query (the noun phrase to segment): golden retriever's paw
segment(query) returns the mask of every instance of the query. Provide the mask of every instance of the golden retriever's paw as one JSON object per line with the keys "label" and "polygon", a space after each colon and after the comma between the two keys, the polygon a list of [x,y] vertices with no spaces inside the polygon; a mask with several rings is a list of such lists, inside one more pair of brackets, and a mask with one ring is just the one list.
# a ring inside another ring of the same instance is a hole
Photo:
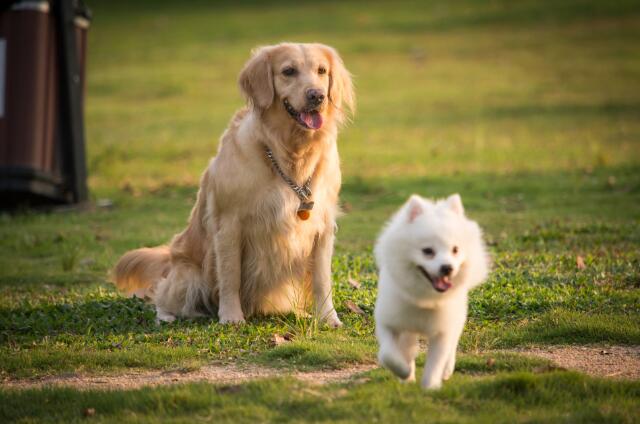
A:
{"label": "golden retriever's paw", "polygon": [[245,323],[245,319],[242,312],[240,311],[241,312],[219,314],[219,322],[222,324],[240,324]]}
{"label": "golden retriever's paw", "polygon": [[243,317],[235,318],[228,318],[224,317],[226,318],[219,318],[219,323],[222,324],[241,324],[245,323],[245,319]]}
{"label": "golden retriever's paw", "polygon": [[176,316],[159,308],[156,308],[156,324],[160,324],[163,322],[171,323],[172,322],[176,319]]}
{"label": "golden retriever's paw", "polygon": [[331,328],[338,328],[343,326],[343,324],[338,317],[337,314],[333,313],[335,314],[331,315],[325,319],[325,323]]}

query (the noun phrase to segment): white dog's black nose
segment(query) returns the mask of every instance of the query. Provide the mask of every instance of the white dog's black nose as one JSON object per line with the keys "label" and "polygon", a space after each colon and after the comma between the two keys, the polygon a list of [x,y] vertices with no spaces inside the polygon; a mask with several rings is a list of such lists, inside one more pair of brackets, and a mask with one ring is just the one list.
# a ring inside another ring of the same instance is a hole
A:
{"label": "white dog's black nose", "polygon": [[441,275],[446,276],[450,275],[452,273],[453,269],[453,267],[452,266],[448,264],[445,264],[440,267],[440,271]]}
{"label": "white dog's black nose", "polygon": [[322,90],[316,89],[308,89],[306,92],[306,96],[308,104],[312,106],[317,106],[321,104],[324,100],[325,96]]}

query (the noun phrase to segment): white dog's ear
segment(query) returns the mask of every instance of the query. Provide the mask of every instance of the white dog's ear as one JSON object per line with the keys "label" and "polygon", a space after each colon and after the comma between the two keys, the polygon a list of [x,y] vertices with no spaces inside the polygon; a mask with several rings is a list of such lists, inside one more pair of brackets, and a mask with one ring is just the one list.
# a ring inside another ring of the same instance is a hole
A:
{"label": "white dog's ear", "polygon": [[269,55],[270,51],[270,47],[262,47],[255,50],[254,51],[251,59],[245,65],[239,76],[239,85],[241,90],[249,102],[257,109],[264,110],[270,107],[274,100],[275,94],[273,79],[273,75]]}
{"label": "white dog's ear", "polygon": [[346,110],[352,115],[355,113],[356,106],[354,89],[351,75],[344,65],[343,61],[338,53],[334,48],[321,44],[317,45],[325,51],[330,62],[329,79],[329,85],[328,96],[330,101],[341,113],[343,119],[347,117]]}
{"label": "white dog's ear", "polygon": [[455,193],[447,198],[446,201],[447,204],[452,211],[459,215],[464,215],[464,209],[461,198],[459,194]]}
{"label": "white dog's ear", "polygon": [[407,203],[407,211],[408,222],[412,222],[420,215],[424,212],[424,208],[422,199],[417,195],[413,194],[409,199]]}

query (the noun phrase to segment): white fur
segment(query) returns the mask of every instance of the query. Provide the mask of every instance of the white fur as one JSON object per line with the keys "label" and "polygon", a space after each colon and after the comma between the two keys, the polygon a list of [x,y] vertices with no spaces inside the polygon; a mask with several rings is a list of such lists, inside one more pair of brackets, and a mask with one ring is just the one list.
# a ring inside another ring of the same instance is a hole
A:
{"label": "white fur", "polygon": [[[375,249],[376,260],[380,271],[378,293],[375,310],[376,334],[380,347],[378,356],[379,362],[403,380],[415,382],[415,357],[418,352],[418,336],[427,336],[429,348],[421,386],[426,389],[437,389],[453,374],[457,346],[467,315],[468,291],[483,282],[487,276],[489,268],[489,259],[478,224],[466,218],[460,197],[457,193],[443,200],[432,202],[414,194],[392,218],[378,239]],[[450,277],[451,288],[440,293],[418,267],[422,267],[432,279],[438,279],[442,265],[449,265],[453,268]],[[425,247],[433,249],[434,255],[424,254]],[[454,254],[454,246],[458,248]]]}

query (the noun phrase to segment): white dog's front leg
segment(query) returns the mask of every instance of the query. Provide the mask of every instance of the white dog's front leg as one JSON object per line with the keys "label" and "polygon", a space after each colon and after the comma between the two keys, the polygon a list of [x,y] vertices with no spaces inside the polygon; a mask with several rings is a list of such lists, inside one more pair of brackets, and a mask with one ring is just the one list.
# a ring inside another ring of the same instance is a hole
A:
{"label": "white dog's front leg", "polygon": [[375,331],[379,346],[378,359],[380,364],[391,371],[400,378],[404,380],[410,379],[412,372],[411,362],[406,359],[405,351],[403,350],[404,346],[399,346],[398,341],[399,337],[393,330],[383,325],[377,324]]}
{"label": "white dog's front leg", "polygon": [[[330,230],[325,230],[325,233],[319,235],[317,242],[314,248],[313,256],[314,264],[312,286],[313,284],[314,307],[315,313],[318,318],[324,321],[333,328],[341,327],[342,323],[339,319],[334,307],[332,297],[331,262],[333,251],[334,233]],[[333,228],[332,224],[329,228]]]}
{"label": "white dog's front leg", "polygon": [[415,359],[417,354],[418,348],[418,336],[414,333],[404,332],[399,335],[398,340],[398,344],[406,360],[410,366],[410,371],[409,375],[405,381],[410,382],[415,381]]}
{"label": "white dog's front leg", "polygon": [[459,343],[460,333],[459,335],[451,341],[448,349],[447,358],[443,372],[442,379],[447,381],[451,377],[453,373],[455,368],[457,349],[458,341]]}
{"label": "white dog's front leg", "polygon": [[219,228],[215,236],[216,269],[217,281],[219,289],[219,308],[218,312],[219,322],[223,324],[230,323],[240,323],[244,322],[244,317],[241,306],[240,297],[241,271],[241,248],[240,243],[241,237],[239,224],[235,218],[225,220],[221,219]]}
{"label": "white dog's front leg", "polygon": [[449,358],[450,348],[452,341],[450,335],[440,334],[429,339],[429,344],[424,374],[423,375],[421,384],[423,389],[439,389],[442,385],[443,372]]}
{"label": "white dog's front leg", "polygon": [[450,325],[450,337],[448,337],[447,359],[443,370],[442,379],[447,381],[452,375],[455,368],[457,348],[466,320],[466,310],[467,302],[465,297],[463,302],[464,308],[464,314],[459,313],[454,317],[448,317],[447,320]]}

